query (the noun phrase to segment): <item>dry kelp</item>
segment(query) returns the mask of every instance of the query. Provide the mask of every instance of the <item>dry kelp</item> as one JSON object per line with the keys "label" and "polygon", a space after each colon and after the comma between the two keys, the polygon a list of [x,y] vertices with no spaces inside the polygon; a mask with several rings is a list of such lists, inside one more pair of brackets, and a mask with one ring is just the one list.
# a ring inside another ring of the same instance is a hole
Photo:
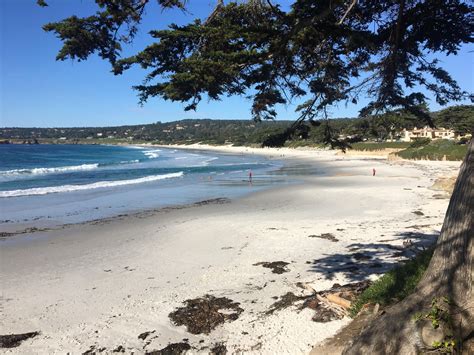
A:
{"label": "dry kelp", "polygon": [[272,272],[276,274],[281,274],[287,272],[289,272],[289,270],[286,266],[290,264],[288,262],[280,261],[276,261],[274,262],[259,262],[252,265],[257,266],[263,266],[263,267],[272,269]]}
{"label": "dry kelp", "polygon": [[144,340],[151,334],[155,333],[155,330],[151,331],[147,331],[142,333],[138,335],[138,339]]}
{"label": "dry kelp", "polygon": [[243,311],[243,309],[239,307],[240,304],[225,297],[217,298],[211,295],[206,295],[203,297],[184,301],[185,306],[180,308],[169,314],[169,317],[176,326],[185,325],[187,329],[187,331],[193,334],[208,334],[219,325],[227,321],[235,321]]}
{"label": "dry kelp", "polygon": [[170,344],[164,348],[159,350],[155,350],[148,352],[146,352],[146,355],[180,355],[184,353],[186,351],[191,349],[191,347],[188,343],[184,342],[180,342],[182,343],[174,343]]}
{"label": "dry kelp", "polygon": [[339,240],[331,233],[323,233],[319,235],[310,235],[307,237],[312,238],[317,238],[324,239],[328,240],[332,242],[338,242]]}
{"label": "dry kelp", "polygon": [[264,314],[270,315],[277,311],[287,308],[298,302],[303,301],[298,310],[309,308],[315,311],[312,320],[316,322],[328,322],[334,320],[341,319],[347,314],[347,310],[352,302],[370,285],[370,281],[363,281],[344,285],[334,284],[331,289],[313,293],[312,295],[306,296],[298,296],[290,292],[283,295],[274,303],[270,307]]}
{"label": "dry kelp", "polygon": [[287,292],[286,294],[280,297],[280,299],[271,305],[269,310],[268,310],[264,313],[268,315],[275,313],[273,312],[278,311],[287,308],[291,306],[295,303],[301,300],[304,300],[308,297],[302,296],[297,296],[291,292]]}
{"label": "dry kelp", "polygon": [[215,355],[226,355],[227,353],[227,349],[225,344],[223,343],[216,343],[210,350],[210,354]]}
{"label": "dry kelp", "polygon": [[23,341],[36,336],[40,334],[38,331],[34,331],[36,332],[33,332],[18,334],[0,335],[0,348],[11,348],[19,346]]}

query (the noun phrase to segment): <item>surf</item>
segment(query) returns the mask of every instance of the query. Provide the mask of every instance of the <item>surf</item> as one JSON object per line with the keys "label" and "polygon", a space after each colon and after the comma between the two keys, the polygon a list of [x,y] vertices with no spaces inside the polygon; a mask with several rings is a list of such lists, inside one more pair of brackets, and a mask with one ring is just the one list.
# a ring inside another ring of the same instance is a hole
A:
{"label": "surf", "polygon": [[185,172],[181,172],[157,175],[153,175],[135,179],[108,181],[102,181],[81,185],[66,185],[34,188],[4,191],[0,191],[0,197],[17,197],[22,196],[43,195],[55,193],[68,192],[103,188],[107,188],[128,185],[132,185],[161,180],[165,179],[178,178],[183,176]]}

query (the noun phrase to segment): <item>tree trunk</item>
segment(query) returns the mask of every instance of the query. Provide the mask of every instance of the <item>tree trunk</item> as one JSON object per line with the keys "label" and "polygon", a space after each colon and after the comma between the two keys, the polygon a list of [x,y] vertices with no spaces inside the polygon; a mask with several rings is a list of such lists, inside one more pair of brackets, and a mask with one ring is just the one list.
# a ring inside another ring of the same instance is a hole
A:
{"label": "tree trunk", "polygon": [[[442,229],[435,248],[434,253],[428,268],[421,280],[414,293],[402,301],[388,308],[385,313],[374,320],[370,326],[366,328],[354,342],[346,347],[343,353],[347,355],[360,354],[416,354],[429,350],[432,344],[427,344],[426,332],[419,322],[414,322],[414,316],[419,312],[426,314],[431,308],[432,299],[446,297],[450,300],[449,310],[454,337],[459,340],[474,339],[474,298],[472,281],[473,277],[473,246],[474,228],[473,224],[474,208],[473,184],[474,180],[473,168],[474,164],[474,139],[471,139],[466,156],[460,170],[448,207]],[[463,354],[470,352],[464,348]]]}

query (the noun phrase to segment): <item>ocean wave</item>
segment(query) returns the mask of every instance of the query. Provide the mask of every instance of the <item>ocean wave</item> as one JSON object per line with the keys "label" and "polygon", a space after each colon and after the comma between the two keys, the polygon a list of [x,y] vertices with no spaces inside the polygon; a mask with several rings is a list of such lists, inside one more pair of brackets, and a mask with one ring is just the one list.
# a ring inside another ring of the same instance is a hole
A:
{"label": "ocean wave", "polygon": [[204,161],[203,160],[203,165],[207,166],[207,164],[208,166],[210,162],[218,159],[218,157],[213,157],[208,159]]}
{"label": "ocean wave", "polygon": [[[258,162],[250,162],[244,163],[241,162],[237,163],[227,163],[215,165],[219,167],[232,166],[238,166],[253,165],[257,166],[264,165],[266,165]],[[276,164],[275,166],[277,166]]]}
{"label": "ocean wave", "polygon": [[83,165],[72,166],[68,166],[45,168],[18,169],[4,171],[0,171],[0,176],[6,176],[27,175],[37,175],[53,173],[58,173],[76,171],[81,171],[92,170],[98,168],[100,164],[81,164]]}
{"label": "ocean wave", "polygon": [[143,152],[143,154],[147,156],[148,158],[153,159],[161,156],[157,153],[162,151],[160,149],[156,149],[152,150],[148,150]]}
{"label": "ocean wave", "polygon": [[[211,162],[218,159],[218,157],[213,157],[206,159],[202,161],[196,161],[196,158],[189,156],[185,156],[183,157],[178,157],[174,159],[176,160],[180,160],[189,159],[193,160],[193,162],[196,162],[195,164],[193,165],[186,165],[186,167],[191,168],[207,166],[209,166]],[[201,156],[198,158],[202,158]],[[235,164],[231,164],[229,165],[233,165]]]}
{"label": "ocean wave", "polygon": [[67,192],[102,188],[136,184],[155,181],[172,178],[177,178],[183,176],[184,172],[176,172],[178,173],[173,173],[158,175],[153,175],[136,179],[112,181],[101,181],[89,184],[81,185],[65,185],[50,187],[45,187],[24,189],[20,190],[0,191],[0,197],[16,197],[20,196],[43,195],[52,193]]}
{"label": "ocean wave", "polygon": [[121,163],[119,164],[131,164],[138,163],[141,161],[137,159],[134,160],[124,161],[119,162]]}

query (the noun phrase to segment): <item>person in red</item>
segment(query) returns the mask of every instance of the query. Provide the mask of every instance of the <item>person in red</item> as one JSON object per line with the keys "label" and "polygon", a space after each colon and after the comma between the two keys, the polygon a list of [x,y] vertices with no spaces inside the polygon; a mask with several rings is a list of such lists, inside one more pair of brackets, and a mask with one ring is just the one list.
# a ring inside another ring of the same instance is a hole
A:
{"label": "person in red", "polygon": [[372,171],[374,177],[376,173],[376,169],[374,167],[372,170]]}

